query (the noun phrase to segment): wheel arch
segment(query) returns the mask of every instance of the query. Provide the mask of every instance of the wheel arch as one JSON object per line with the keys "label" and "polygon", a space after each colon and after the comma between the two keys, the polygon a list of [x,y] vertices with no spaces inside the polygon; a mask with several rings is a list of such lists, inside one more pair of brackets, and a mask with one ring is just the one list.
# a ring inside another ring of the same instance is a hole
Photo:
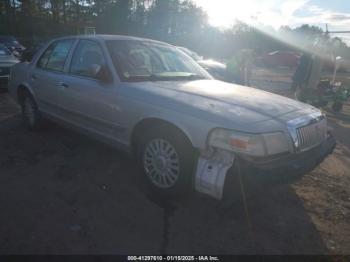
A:
{"label": "wheel arch", "polygon": [[35,97],[34,94],[32,90],[27,84],[22,83],[17,87],[16,94],[17,101],[20,105],[22,103],[24,96],[24,95],[27,91],[33,98],[35,101]]}
{"label": "wheel arch", "polygon": [[143,119],[136,124],[132,130],[130,138],[130,143],[132,151],[135,152],[138,142],[143,133],[150,128],[153,128],[157,126],[166,125],[180,133],[185,137],[193,148],[195,148],[195,146],[191,137],[188,132],[186,132],[184,128],[183,128],[179,125],[163,119],[155,117],[151,117]]}

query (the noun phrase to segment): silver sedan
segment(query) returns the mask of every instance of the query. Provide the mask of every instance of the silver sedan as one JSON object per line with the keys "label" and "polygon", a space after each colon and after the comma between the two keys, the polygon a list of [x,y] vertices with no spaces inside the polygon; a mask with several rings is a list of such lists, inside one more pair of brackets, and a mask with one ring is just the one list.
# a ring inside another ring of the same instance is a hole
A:
{"label": "silver sedan", "polygon": [[272,169],[301,168],[310,163],[314,166],[332,151],[335,143],[327,128],[326,119],[318,109],[296,101],[256,89],[222,82],[215,80],[191,58],[171,45],[151,40],[122,36],[97,35],[60,38],[48,43],[33,59],[31,63],[22,63],[15,66],[12,71],[10,83],[10,91],[15,100],[21,105],[24,121],[30,129],[40,128],[42,118],[48,118],[66,124],[126,151],[134,154],[150,184],[156,191],[168,194],[182,194],[193,188],[218,199],[222,198],[226,177],[236,175],[232,167],[239,163],[245,163],[254,168],[272,170]]}

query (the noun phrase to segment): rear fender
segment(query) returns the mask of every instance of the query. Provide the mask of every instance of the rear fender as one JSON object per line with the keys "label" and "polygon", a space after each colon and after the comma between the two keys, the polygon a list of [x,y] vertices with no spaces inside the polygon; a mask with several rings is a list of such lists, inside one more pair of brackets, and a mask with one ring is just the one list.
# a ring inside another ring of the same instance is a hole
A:
{"label": "rear fender", "polygon": [[13,94],[12,95],[15,99],[17,102],[18,103],[20,103],[19,92],[20,94],[20,89],[24,89],[31,94],[31,95],[34,99],[36,102],[36,97],[34,92],[32,88],[29,84],[30,83],[24,82],[20,84],[19,84],[17,88],[13,90],[16,92]]}

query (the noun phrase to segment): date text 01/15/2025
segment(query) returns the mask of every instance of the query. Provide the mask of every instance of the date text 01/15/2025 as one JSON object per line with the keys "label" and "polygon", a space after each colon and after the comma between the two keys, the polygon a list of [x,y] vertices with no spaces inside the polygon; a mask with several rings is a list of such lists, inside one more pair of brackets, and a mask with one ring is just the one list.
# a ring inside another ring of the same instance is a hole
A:
{"label": "date text 01/15/2025", "polygon": [[128,261],[220,261],[220,259],[216,256],[208,256],[204,255],[202,256],[128,256]]}

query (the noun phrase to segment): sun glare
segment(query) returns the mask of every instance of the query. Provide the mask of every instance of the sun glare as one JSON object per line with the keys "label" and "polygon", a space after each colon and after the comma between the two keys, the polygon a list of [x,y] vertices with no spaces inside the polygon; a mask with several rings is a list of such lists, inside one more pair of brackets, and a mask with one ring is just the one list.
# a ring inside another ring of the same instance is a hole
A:
{"label": "sun glare", "polygon": [[277,28],[283,25],[288,24],[292,14],[296,9],[304,4],[306,0],[295,0],[293,3],[276,0],[266,0],[262,1],[254,0],[245,0],[240,2],[229,0],[217,0],[213,1],[209,0],[195,0],[199,6],[200,6],[208,13],[210,25],[221,27],[229,27],[237,20],[239,20],[251,24],[258,23],[268,25]]}
{"label": "sun glare", "polygon": [[197,0],[198,5],[203,7],[203,9],[207,12],[209,17],[209,21],[213,26],[224,27],[228,27],[232,25],[236,19],[241,19],[245,16],[247,8],[246,4],[241,2],[237,6],[237,2],[233,1],[221,0],[212,1],[202,0]]}
{"label": "sun glare", "polygon": [[[293,23],[293,13],[306,4],[307,0],[295,0],[291,1],[269,0],[260,1],[256,0],[245,0],[238,3],[232,0],[218,0],[214,1],[206,0],[196,0],[197,4],[203,8],[207,13],[209,17],[209,22],[214,26],[225,28],[232,26],[235,22],[237,20],[247,23],[263,33],[295,47],[301,49],[305,49],[302,39],[296,39],[289,36],[276,34],[275,31],[271,31],[269,28],[264,26],[265,25],[278,29],[282,25],[288,25]],[[307,50],[322,56],[320,50]]]}
{"label": "sun glare", "polygon": [[251,20],[253,20],[259,11],[259,2],[254,0],[250,0],[240,1],[238,4],[236,1],[228,0],[218,0],[214,1],[202,0],[196,0],[199,6],[200,6],[207,12],[209,17],[209,21],[213,26],[224,27],[229,27],[237,20],[248,22]]}

